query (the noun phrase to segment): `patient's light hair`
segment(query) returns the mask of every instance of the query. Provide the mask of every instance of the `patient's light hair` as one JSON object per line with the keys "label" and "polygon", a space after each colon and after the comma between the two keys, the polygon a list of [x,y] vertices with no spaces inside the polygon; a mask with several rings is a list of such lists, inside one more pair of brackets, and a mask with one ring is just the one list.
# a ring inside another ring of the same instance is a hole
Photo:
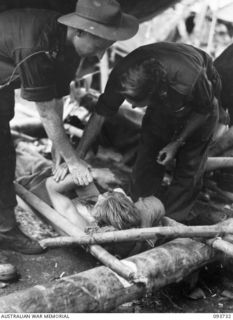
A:
{"label": "patient's light hair", "polygon": [[134,203],[127,198],[123,193],[119,192],[108,192],[105,197],[103,197],[98,201],[93,209],[93,215],[97,222],[100,226],[109,225],[113,226],[116,229],[121,230],[140,227],[141,225],[141,219],[139,210],[135,207]]}

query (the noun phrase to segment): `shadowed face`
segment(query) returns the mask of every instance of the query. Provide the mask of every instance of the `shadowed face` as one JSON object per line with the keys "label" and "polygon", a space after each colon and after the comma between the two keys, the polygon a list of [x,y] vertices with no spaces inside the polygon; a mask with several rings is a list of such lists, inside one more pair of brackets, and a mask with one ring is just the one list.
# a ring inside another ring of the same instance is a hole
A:
{"label": "shadowed face", "polygon": [[107,48],[111,46],[114,42],[114,41],[107,40],[91,34],[81,30],[79,30],[72,28],[68,28],[67,38],[68,36],[68,38],[72,43],[75,48],[76,52],[80,55],[78,56],[82,57],[97,56],[99,60],[102,58]]}

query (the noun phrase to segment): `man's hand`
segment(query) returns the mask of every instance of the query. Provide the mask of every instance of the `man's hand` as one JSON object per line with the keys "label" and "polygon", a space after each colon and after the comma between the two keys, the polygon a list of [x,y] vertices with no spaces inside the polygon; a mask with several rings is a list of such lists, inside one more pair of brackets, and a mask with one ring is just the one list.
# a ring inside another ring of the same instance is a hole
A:
{"label": "man's hand", "polygon": [[177,152],[180,146],[180,142],[179,141],[175,141],[170,143],[166,146],[160,151],[158,156],[157,161],[160,165],[166,165],[175,158]]}
{"label": "man's hand", "polygon": [[56,182],[58,182],[64,180],[64,179],[69,172],[69,170],[67,165],[64,161],[64,163],[57,165],[56,164],[53,168],[53,175],[54,175],[53,177]]}
{"label": "man's hand", "polygon": [[65,161],[67,163],[69,171],[72,177],[75,184],[83,186],[88,184],[93,181],[92,176],[87,164],[78,157],[70,143],[68,138],[65,132],[61,115],[57,110],[58,100],[54,99],[46,102],[37,102],[37,108],[41,118],[44,127],[48,136],[51,140],[53,142],[54,146],[57,151]]}
{"label": "man's hand", "polygon": [[76,161],[74,165],[68,165],[68,168],[73,180],[75,184],[82,186],[83,186],[87,185],[93,181],[93,177],[87,163],[80,159]]}

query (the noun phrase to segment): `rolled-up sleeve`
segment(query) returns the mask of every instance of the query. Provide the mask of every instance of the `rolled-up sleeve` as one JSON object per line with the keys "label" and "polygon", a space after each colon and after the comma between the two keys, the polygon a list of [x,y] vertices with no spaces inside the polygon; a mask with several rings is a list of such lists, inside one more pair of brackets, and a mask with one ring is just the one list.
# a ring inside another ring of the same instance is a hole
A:
{"label": "rolled-up sleeve", "polygon": [[56,88],[55,79],[54,64],[51,58],[44,52],[39,52],[40,50],[33,52],[27,49],[16,49],[15,52],[15,60],[18,65],[18,70],[20,78],[21,84],[21,96],[25,99],[31,101],[39,102],[53,100],[56,96]]}
{"label": "rolled-up sleeve", "polygon": [[124,96],[119,93],[118,88],[119,88],[118,79],[117,75],[113,72],[112,72],[106,85],[104,93],[100,96],[95,107],[95,112],[100,115],[107,117],[115,115],[118,111],[120,107],[124,100]]}

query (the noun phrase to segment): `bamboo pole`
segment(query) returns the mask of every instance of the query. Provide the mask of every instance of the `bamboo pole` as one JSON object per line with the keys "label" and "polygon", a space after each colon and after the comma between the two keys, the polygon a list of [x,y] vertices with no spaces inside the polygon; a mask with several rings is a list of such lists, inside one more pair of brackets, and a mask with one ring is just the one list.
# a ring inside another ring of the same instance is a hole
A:
{"label": "bamboo pole", "polygon": [[171,283],[178,282],[191,273],[202,266],[219,258],[215,250],[205,244],[189,239],[176,239],[158,247],[127,259],[124,262],[135,266],[143,276],[149,279],[147,286],[141,284],[131,283],[124,281],[109,269],[103,266],[96,268],[52,282],[42,285],[38,285],[23,291],[19,291],[0,298],[0,312],[30,313],[75,312],[107,312],[112,310],[123,303],[128,302],[141,297],[152,290],[157,290]]}
{"label": "bamboo pole", "polygon": [[228,131],[216,141],[216,142],[210,150],[209,154],[214,157],[215,157],[222,154],[226,151],[233,147],[233,126],[231,126]]}
{"label": "bamboo pole", "polygon": [[49,238],[43,239],[39,241],[40,244],[44,249],[49,248],[63,247],[67,246],[76,245],[81,245],[79,244],[81,243],[77,242],[77,238],[75,238],[67,236],[59,236],[61,237]]}
{"label": "bamboo pole", "polygon": [[233,243],[233,235],[227,235],[225,236],[224,236],[223,240],[224,238],[224,240],[229,242],[232,243]]}
{"label": "bamboo pole", "polygon": [[233,244],[229,242],[225,239],[222,239],[218,237],[214,239],[212,239],[207,241],[207,243],[215,249],[219,250],[224,253],[228,256],[233,257]]}
{"label": "bamboo pole", "polygon": [[[40,199],[35,195],[20,185],[15,182],[14,184],[15,186],[16,194],[22,198],[25,202],[29,204],[60,230],[61,230],[66,234],[72,237],[80,236],[85,234],[83,231],[72,224],[65,218]],[[140,275],[137,275],[135,271],[123,263],[100,246],[96,245],[91,245],[88,249],[90,253],[105,265],[111,269],[124,278],[130,281],[138,281],[145,280],[140,277]]]}
{"label": "bamboo pole", "polygon": [[215,170],[220,168],[224,168],[233,167],[233,157],[208,157],[206,167],[206,171],[210,171]]}
{"label": "bamboo pole", "polygon": [[[207,240],[206,243],[210,246],[219,251],[222,252],[227,255],[232,257],[233,255],[233,235],[231,234],[226,234],[222,239],[219,237],[212,239]],[[183,224],[179,223],[174,220],[167,217],[164,217],[163,220],[164,225],[179,226],[183,226]],[[233,219],[228,219],[225,221],[218,224],[220,224],[224,227],[232,224]]]}
{"label": "bamboo pole", "polygon": [[72,136],[76,136],[77,138],[81,138],[83,134],[83,130],[75,127],[76,126],[73,126],[69,124],[64,124],[65,131],[70,135]]}
{"label": "bamboo pole", "polygon": [[11,134],[14,139],[21,139],[28,142],[34,142],[38,139],[33,137],[32,137],[26,134],[19,132],[15,130],[11,130]]}
{"label": "bamboo pole", "polygon": [[223,236],[227,234],[233,234],[233,219],[228,219],[228,225],[221,223],[210,226],[185,226],[161,227],[143,228],[123,230],[117,231],[113,231],[101,233],[95,233],[91,235],[82,235],[70,238],[70,237],[63,238],[57,239],[56,238],[50,239],[46,239],[41,241],[42,246],[48,247],[51,246],[56,246],[73,244],[86,245],[97,244],[114,243],[130,241],[144,241],[147,239],[154,239],[158,237],[167,237],[171,238],[184,237],[192,237],[209,238]]}

